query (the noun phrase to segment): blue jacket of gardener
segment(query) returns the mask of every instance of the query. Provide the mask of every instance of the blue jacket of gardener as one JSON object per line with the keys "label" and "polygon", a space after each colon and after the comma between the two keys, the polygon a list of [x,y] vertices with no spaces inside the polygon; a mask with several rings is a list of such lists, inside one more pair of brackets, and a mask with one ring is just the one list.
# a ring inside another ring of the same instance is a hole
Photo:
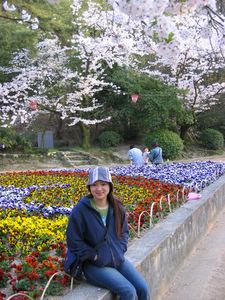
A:
{"label": "blue jacket of gardener", "polygon": [[[110,205],[106,220],[106,227],[104,224],[99,213],[93,208],[90,202],[90,197],[84,196],[73,209],[70,216],[67,231],[67,245],[68,249],[67,254],[67,259],[65,265],[65,269],[68,269],[78,256],[80,260],[85,260],[89,263],[99,266],[109,266],[116,267],[124,261],[124,254],[127,250],[128,236],[128,226],[125,220],[125,210],[124,213],[124,221],[121,239],[117,239],[115,231],[115,222],[112,205]],[[94,247],[102,242],[104,241],[99,249],[95,250]],[[96,255],[97,253],[97,259],[95,260]]]}
{"label": "blue jacket of gardener", "polygon": [[152,148],[150,152],[149,153],[149,160],[154,164],[161,164],[163,163],[162,148],[160,148],[156,142],[153,142],[152,144]]}

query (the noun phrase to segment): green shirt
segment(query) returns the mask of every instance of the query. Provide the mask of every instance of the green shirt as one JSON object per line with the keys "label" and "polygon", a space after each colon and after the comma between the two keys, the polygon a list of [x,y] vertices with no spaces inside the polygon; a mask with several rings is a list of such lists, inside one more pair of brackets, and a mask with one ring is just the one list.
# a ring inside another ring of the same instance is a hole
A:
{"label": "green shirt", "polygon": [[91,206],[99,213],[105,226],[106,226],[106,220],[108,212],[108,207],[106,208],[101,208],[97,207],[94,200],[92,199],[90,199]]}

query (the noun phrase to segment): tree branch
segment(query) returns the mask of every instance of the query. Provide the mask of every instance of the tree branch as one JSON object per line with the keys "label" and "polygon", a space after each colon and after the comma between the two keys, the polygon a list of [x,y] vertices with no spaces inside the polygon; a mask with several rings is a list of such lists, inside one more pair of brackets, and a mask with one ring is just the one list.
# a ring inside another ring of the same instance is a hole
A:
{"label": "tree branch", "polygon": [[[24,23],[23,19],[19,18],[13,18],[6,16],[0,15],[0,18],[7,19],[12,21],[16,21],[16,22],[20,21]],[[26,21],[26,23],[33,24],[31,21]]]}

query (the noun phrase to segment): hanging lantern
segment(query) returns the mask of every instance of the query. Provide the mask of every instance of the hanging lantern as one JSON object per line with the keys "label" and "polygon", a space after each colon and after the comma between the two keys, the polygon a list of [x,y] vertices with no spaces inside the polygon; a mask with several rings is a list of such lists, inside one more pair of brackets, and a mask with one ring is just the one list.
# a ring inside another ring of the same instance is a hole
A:
{"label": "hanging lantern", "polygon": [[36,100],[31,100],[29,103],[29,107],[30,109],[35,111],[35,109],[36,111],[38,107],[37,102]]}
{"label": "hanging lantern", "polygon": [[132,102],[135,103],[136,103],[139,97],[139,94],[132,94],[131,97]]}

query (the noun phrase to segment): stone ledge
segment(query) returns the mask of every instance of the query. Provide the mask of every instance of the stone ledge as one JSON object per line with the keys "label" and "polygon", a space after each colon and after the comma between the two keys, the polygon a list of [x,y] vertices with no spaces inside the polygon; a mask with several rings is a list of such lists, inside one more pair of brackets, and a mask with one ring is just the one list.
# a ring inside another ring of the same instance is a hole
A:
{"label": "stone ledge", "polygon": [[[201,237],[203,237],[209,226],[214,220],[216,216],[225,205],[225,174],[202,192],[202,199],[188,202],[174,212],[169,215],[166,219],[159,223],[152,229],[146,232],[141,238],[134,241],[128,249],[126,257],[133,262],[139,271],[143,274],[152,289],[151,300],[159,300],[166,291],[168,287],[179,268],[183,263],[185,259],[197,244]],[[63,300],[109,300],[116,299],[106,290],[96,288],[86,283],[82,283],[74,289],[68,294],[59,298]]]}

